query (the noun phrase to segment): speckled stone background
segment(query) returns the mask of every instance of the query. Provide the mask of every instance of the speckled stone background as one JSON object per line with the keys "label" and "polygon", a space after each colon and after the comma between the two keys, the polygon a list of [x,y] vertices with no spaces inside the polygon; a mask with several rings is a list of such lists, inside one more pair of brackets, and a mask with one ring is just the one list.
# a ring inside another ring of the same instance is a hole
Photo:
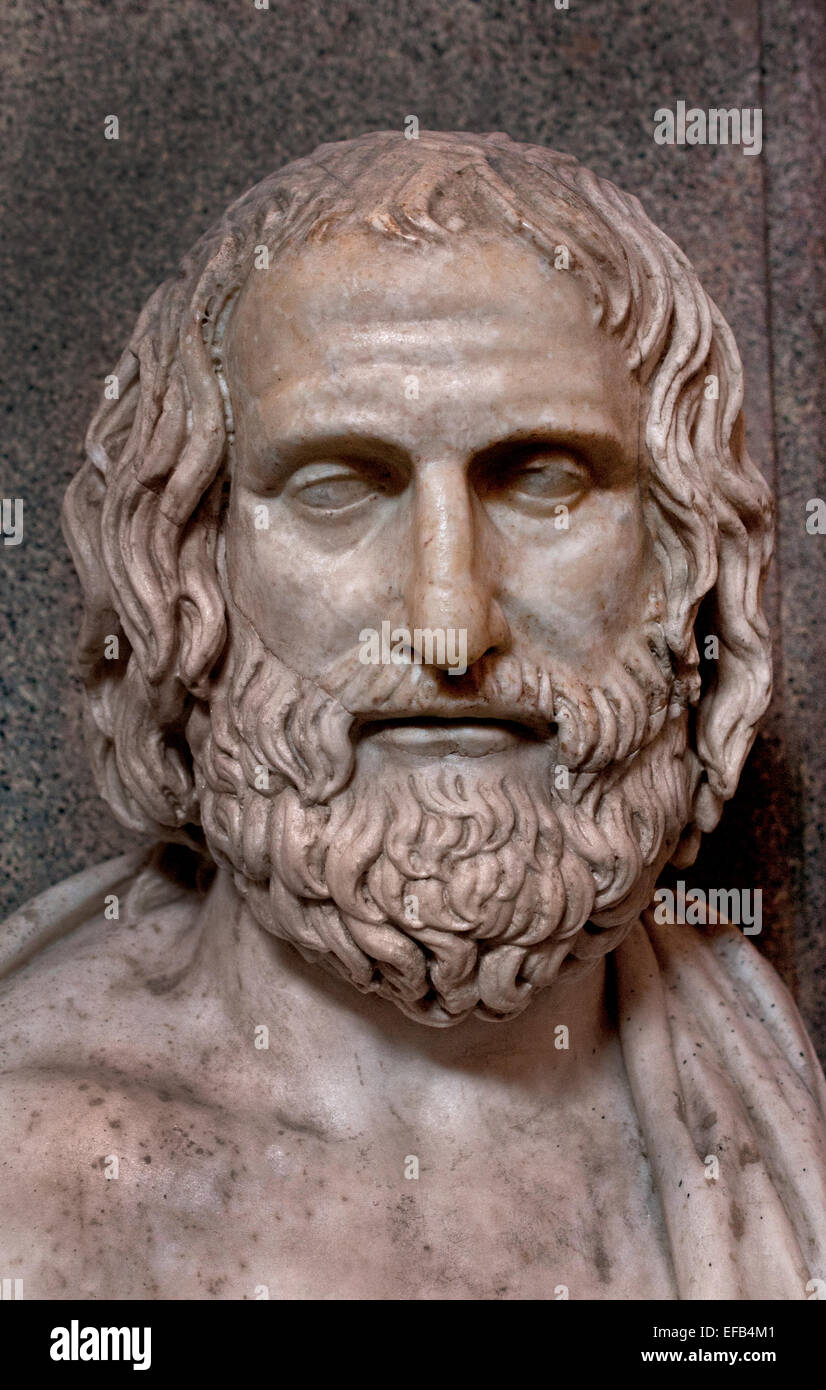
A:
{"label": "speckled stone background", "polygon": [[[1,493],[25,500],[25,537],[20,547],[0,547],[0,637],[2,880],[0,916],[55,881],[133,843],[95,795],[81,745],[79,688],[65,674],[78,618],[78,592],[57,519],[62,492],[77,465],[87,417],[147,295],[231,199],[280,164],[325,141],[401,125],[409,113],[425,128],[491,130],[565,149],[640,196],[651,216],[682,245],[731,322],[745,360],[750,448],[779,493],[779,549],[768,604],[777,640],[776,697],[736,797],[691,874],[692,885],[763,888],[764,933],[759,942],[795,989],[808,1024],[826,1057],[826,955],[824,865],[826,742],[822,713],[826,538],[806,534],[806,501],[826,493],[820,438],[824,387],[822,256],[817,207],[822,187],[826,12],[817,0],[777,6],[750,0],[570,0],[566,11],[548,0],[329,0],[271,0],[267,10],[248,0],[5,1],[0,18],[3,73],[2,190],[5,224],[0,253],[0,297],[5,340]],[[761,157],[746,157],[738,147],[659,147],[652,141],[653,112],[682,99],[695,106],[762,107],[765,141]],[[104,140],[104,117],[119,116],[120,140]]]}

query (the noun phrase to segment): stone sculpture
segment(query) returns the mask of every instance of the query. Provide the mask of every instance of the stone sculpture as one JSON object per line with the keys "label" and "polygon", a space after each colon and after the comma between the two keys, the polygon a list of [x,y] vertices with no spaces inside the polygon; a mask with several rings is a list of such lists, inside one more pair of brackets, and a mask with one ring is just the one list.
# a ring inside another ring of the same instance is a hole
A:
{"label": "stone sculpture", "polygon": [[3,1112],[2,1270],[35,1297],[807,1298],[826,1276],[824,1081],[796,1008],[778,977],[736,926],[657,921],[651,903],[665,865],[687,868],[733,792],[771,691],[770,641],[760,595],[772,548],[772,498],[745,445],[741,365],[731,332],[684,256],[629,197],[567,156],[495,135],[423,133],[415,140],[390,132],[325,146],[264,180],[234,204],[147,304],[88,432],[86,461],[68,491],[63,522],[86,599],[79,649],[94,777],[115,815],[150,846],[77,876],[15,914],[0,937]]}

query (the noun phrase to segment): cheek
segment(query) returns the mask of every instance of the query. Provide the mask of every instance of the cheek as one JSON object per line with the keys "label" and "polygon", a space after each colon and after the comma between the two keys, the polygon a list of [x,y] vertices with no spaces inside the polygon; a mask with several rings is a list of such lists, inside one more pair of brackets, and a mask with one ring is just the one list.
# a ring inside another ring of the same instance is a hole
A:
{"label": "cheek", "polygon": [[652,581],[657,571],[653,548],[636,495],[624,497],[608,493],[569,514],[569,530],[547,530],[543,536],[511,547],[510,602],[527,634],[567,656],[587,660],[647,612]]}
{"label": "cheek", "polygon": [[334,660],[358,644],[360,630],[388,615],[393,601],[393,582],[389,577],[398,571],[398,554],[394,565],[380,564],[376,544],[337,551],[311,545],[306,530],[294,523],[286,509],[238,486],[233,491],[226,527],[227,576],[233,599],[270,650],[295,671],[316,678]]}
{"label": "cheek", "polygon": [[287,664],[307,675],[318,669],[331,639],[331,614],[317,601],[316,588],[307,584],[306,558],[303,565],[288,533],[272,524],[272,507],[259,496],[238,488],[233,495],[226,531],[227,574],[232,597],[270,651]]}

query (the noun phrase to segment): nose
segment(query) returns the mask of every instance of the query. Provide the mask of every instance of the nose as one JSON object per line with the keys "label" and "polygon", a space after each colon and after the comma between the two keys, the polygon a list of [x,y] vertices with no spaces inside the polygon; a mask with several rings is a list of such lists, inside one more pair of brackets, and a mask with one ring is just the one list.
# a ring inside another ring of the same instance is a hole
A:
{"label": "nose", "polygon": [[[483,546],[480,531],[484,523],[462,461],[433,461],[422,468],[417,477],[414,511],[414,562],[407,600],[412,629],[465,632],[466,663],[469,668],[490,650],[506,649],[510,642],[510,631],[504,614],[493,593],[492,548]],[[436,659],[433,664],[446,670],[449,662]]]}

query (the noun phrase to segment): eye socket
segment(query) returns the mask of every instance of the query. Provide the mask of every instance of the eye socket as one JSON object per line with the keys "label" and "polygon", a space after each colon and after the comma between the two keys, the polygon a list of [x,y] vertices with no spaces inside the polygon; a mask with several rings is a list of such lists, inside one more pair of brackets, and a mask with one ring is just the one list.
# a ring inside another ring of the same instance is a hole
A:
{"label": "eye socket", "polygon": [[551,509],[560,504],[573,505],[590,486],[589,470],[568,450],[550,448],[529,453],[497,467],[493,475],[488,477],[486,489],[493,499],[510,502],[539,513]]}
{"label": "eye socket", "polygon": [[330,461],[310,464],[298,469],[290,479],[285,488],[285,494],[304,508],[320,513],[336,513],[352,509],[383,491],[382,479],[374,473],[367,474],[344,461]]}

